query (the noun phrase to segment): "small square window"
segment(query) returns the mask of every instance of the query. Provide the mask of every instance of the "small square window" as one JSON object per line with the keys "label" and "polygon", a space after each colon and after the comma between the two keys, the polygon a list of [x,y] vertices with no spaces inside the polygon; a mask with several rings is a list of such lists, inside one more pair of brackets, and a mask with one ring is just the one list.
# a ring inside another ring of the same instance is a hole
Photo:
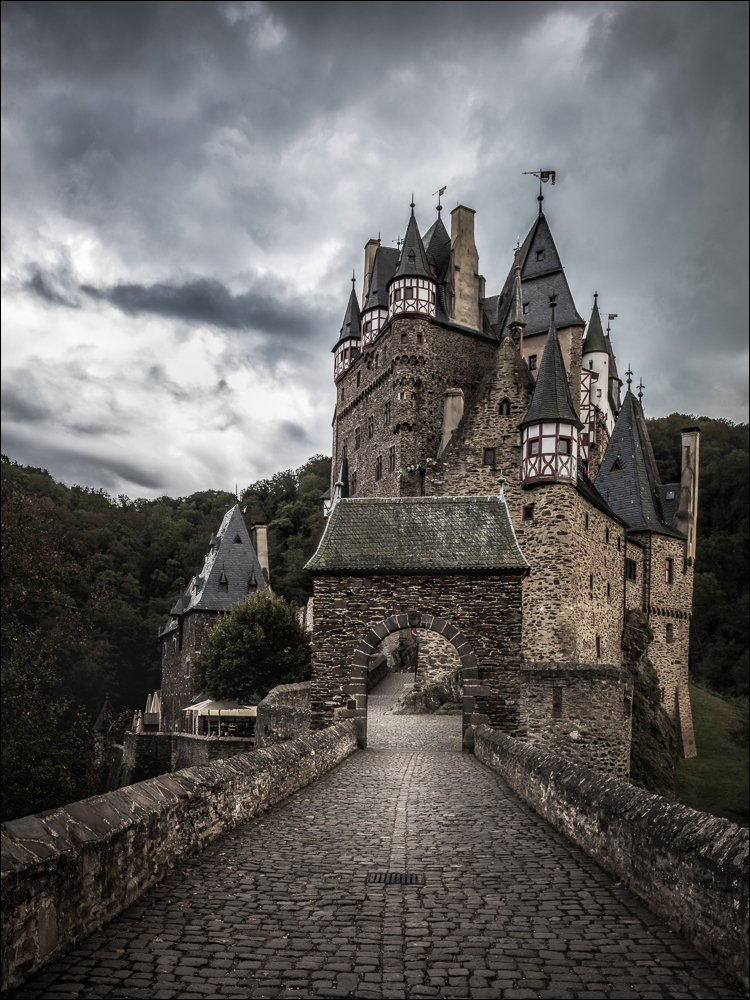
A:
{"label": "small square window", "polygon": [[402,345],[403,344],[407,343],[407,335],[403,333],[402,332],[400,340],[401,340]]}
{"label": "small square window", "polygon": [[537,261],[541,261],[544,259],[545,253],[544,249],[543,249],[536,251],[536,257]]}
{"label": "small square window", "polygon": [[495,463],[496,449],[492,448],[485,448],[483,454],[483,464],[488,465],[494,465]]}
{"label": "small square window", "polygon": [[522,506],[522,520],[532,520],[534,517],[534,504],[530,504]]}
{"label": "small square window", "polygon": [[558,439],[558,453],[561,454],[567,455],[571,454],[571,439],[562,437]]}
{"label": "small square window", "polygon": [[422,334],[418,333],[416,336],[416,343],[419,345],[423,344],[422,343]]}
{"label": "small square window", "polygon": [[405,299],[410,300],[414,299],[414,291],[413,287],[405,287],[404,293]]}
{"label": "small square window", "polygon": [[533,371],[537,368],[537,355],[529,355],[529,369]]}
{"label": "small square window", "polygon": [[526,315],[529,313],[530,304],[528,303],[524,303],[523,306],[523,314]]}
{"label": "small square window", "polygon": [[626,559],[626,579],[635,582],[637,579],[637,565],[635,560],[630,559]]}
{"label": "small square window", "polygon": [[674,640],[674,627],[672,623],[666,623],[666,639],[667,643],[672,643]]}
{"label": "small square window", "polygon": [[527,448],[527,456],[534,456],[539,454],[539,449],[540,443],[538,438],[529,441]]}
{"label": "small square window", "polygon": [[396,289],[394,295],[394,300],[396,301],[400,301],[402,296],[401,289]]}

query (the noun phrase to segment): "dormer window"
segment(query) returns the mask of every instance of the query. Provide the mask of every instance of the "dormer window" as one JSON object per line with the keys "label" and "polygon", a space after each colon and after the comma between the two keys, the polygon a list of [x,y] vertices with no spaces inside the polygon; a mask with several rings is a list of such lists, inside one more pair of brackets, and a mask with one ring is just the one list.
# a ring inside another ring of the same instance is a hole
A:
{"label": "dormer window", "polygon": [[529,355],[529,369],[533,371],[537,369],[537,355]]}
{"label": "dormer window", "polygon": [[233,545],[234,544],[243,544],[241,537],[240,537],[238,533],[234,539]]}
{"label": "dormer window", "polygon": [[529,313],[530,304],[528,303],[524,303],[523,306],[523,314],[526,315]]}
{"label": "dormer window", "polygon": [[408,262],[411,263],[415,263],[415,254],[411,251],[408,256]]}
{"label": "dormer window", "polygon": [[542,249],[536,251],[536,260],[538,261],[542,261],[545,255],[545,251],[546,250]]}
{"label": "dormer window", "polygon": [[219,591],[222,592],[228,592],[228,582],[220,582],[219,585]]}
{"label": "dormer window", "polygon": [[622,470],[622,466],[619,459],[620,458],[616,459],[611,468],[612,473],[613,472],[620,471]]}

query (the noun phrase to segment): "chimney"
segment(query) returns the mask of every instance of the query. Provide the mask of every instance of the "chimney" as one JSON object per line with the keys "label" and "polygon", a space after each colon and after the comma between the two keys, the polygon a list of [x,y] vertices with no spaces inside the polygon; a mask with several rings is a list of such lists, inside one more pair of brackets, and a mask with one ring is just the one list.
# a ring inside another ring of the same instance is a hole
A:
{"label": "chimney", "polygon": [[449,275],[448,274],[451,318],[455,322],[476,329],[481,329],[479,298],[485,282],[478,272],[478,254],[474,239],[474,210],[458,205],[451,213],[451,259]]}
{"label": "chimney", "polygon": [[458,388],[447,388],[444,394],[444,413],[441,441],[437,456],[440,457],[451,438],[463,415],[464,401],[463,391]]}
{"label": "chimney", "polygon": [[700,427],[691,427],[682,430],[682,460],[679,501],[675,515],[676,527],[687,536],[685,547],[685,568],[692,566],[695,557],[697,516],[698,510],[699,450]]}
{"label": "chimney", "polygon": [[370,239],[365,246],[364,271],[362,299],[362,309],[364,309],[369,292],[376,251],[380,245],[380,240]]}
{"label": "chimney", "polygon": [[267,538],[267,526],[264,524],[253,524],[250,529],[251,542],[258,558],[265,582],[270,586],[270,579],[268,553]]}

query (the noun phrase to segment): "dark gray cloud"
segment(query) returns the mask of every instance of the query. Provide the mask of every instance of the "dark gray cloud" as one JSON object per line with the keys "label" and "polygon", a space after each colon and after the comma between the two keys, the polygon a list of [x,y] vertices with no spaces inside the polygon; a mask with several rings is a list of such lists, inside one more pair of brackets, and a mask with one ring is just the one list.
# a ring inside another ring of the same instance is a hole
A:
{"label": "dark gray cloud", "polygon": [[489,292],[498,291],[517,235],[527,232],[536,211],[534,182],[521,173],[545,165],[558,169],[558,184],[545,190],[547,211],[578,307],[587,316],[594,289],[607,310],[618,313],[614,344],[623,370],[630,362],[650,387],[649,411],[692,410],[742,418],[748,410],[745,378],[747,238],[747,4],[739,3],[604,2],[509,4],[459,2],[421,3],[66,2],[4,3],[3,240],[12,368],[32,372],[30,352],[55,361],[38,393],[18,391],[8,404],[19,427],[25,421],[54,437],[53,419],[90,448],[99,428],[127,427],[144,406],[137,380],[172,414],[162,433],[134,435],[132,447],[170,454],[178,437],[214,432],[228,445],[201,440],[201,466],[174,457],[169,477],[216,475],[236,461],[238,433],[250,434],[250,465],[271,473],[282,455],[301,465],[305,449],[326,450],[333,397],[329,354],[345,308],[352,267],[360,276],[362,245],[380,230],[387,244],[403,231],[412,189],[423,230],[434,218],[432,191],[447,182],[446,206],[460,201],[477,209],[477,242]]}
{"label": "dark gray cloud", "polygon": [[32,398],[22,389],[15,385],[3,382],[1,400],[2,414],[4,419],[34,424],[53,418],[54,414],[53,408],[39,398]]}

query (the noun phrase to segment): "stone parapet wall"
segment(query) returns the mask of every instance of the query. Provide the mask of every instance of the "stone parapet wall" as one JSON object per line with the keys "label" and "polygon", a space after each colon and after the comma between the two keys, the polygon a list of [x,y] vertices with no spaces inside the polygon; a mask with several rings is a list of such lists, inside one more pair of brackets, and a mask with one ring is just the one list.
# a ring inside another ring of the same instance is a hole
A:
{"label": "stone parapet wall", "polygon": [[606,664],[567,664],[524,661],[521,672],[521,715],[526,728],[525,741],[599,772],[627,778],[629,773],[633,693],[633,678],[626,669]]}
{"label": "stone parapet wall", "polygon": [[212,762],[245,753],[254,747],[254,737],[232,737],[200,736],[182,733],[156,733],[138,734],[126,733],[118,788],[152,778],[159,774],[196,766],[202,766]]}
{"label": "stone parapet wall", "polygon": [[159,777],[57,809],[2,824],[2,904],[3,926],[2,987],[11,987],[94,932],[161,880],[176,863],[307,785],[341,762],[356,748],[356,729],[352,722],[342,722],[322,732],[307,734],[285,744]]}
{"label": "stone parapet wall", "polygon": [[748,831],[731,823],[643,791],[621,780],[599,774],[484,726],[476,729],[474,746],[477,759],[499,773],[518,796],[605,868],[627,884],[665,924],[685,936],[698,952],[730,974],[748,983]]}
{"label": "stone parapet wall", "polygon": [[300,708],[310,708],[310,699],[311,681],[305,681],[295,684],[279,685],[270,690],[259,706],[264,704],[267,706],[276,705]]}

